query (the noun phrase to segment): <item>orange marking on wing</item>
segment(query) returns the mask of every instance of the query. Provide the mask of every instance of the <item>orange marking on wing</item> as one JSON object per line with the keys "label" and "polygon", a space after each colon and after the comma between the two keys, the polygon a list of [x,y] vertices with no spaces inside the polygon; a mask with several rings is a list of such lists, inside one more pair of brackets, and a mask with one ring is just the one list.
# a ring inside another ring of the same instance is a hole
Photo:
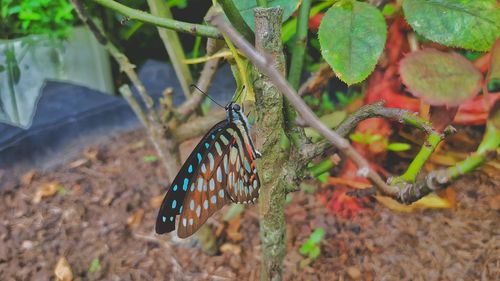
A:
{"label": "orange marking on wing", "polygon": [[250,155],[252,155],[251,146],[250,148],[249,144],[244,144],[246,145],[247,153]]}

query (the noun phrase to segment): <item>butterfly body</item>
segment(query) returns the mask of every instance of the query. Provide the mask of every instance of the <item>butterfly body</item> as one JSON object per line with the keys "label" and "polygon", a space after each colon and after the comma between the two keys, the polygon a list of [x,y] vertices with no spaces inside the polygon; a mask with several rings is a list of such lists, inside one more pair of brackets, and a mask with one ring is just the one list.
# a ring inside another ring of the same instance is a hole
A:
{"label": "butterfly body", "polygon": [[180,215],[178,226],[178,237],[185,238],[192,234],[215,212],[229,202],[244,203],[251,203],[255,201],[259,194],[260,181],[256,170],[255,163],[256,158],[260,157],[260,153],[256,151],[250,136],[250,125],[238,104],[231,103],[226,107],[227,115],[226,119],[218,123],[204,136],[184,163],[165,196],[159,211],[156,223],[156,233],[161,234],[175,230],[176,216]]}

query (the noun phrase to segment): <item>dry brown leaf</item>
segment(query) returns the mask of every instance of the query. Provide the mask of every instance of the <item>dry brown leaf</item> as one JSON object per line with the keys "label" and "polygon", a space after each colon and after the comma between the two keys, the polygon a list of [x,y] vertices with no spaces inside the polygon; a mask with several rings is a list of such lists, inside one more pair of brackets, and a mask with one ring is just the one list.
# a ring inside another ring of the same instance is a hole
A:
{"label": "dry brown leaf", "polygon": [[138,141],[129,145],[129,150],[137,150],[143,148],[145,145],[145,141],[143,140],[139,141]]}
{"label": "dry brown leaf", "polygon": [[89,160],[84,158],[79,158],[81,159],[78,159],[68,164],[68,167],[71,169],[73,169],[84,165],[89,162]]}
{"label": "dry brown leaf", "polygon": [[71,281],[73,278],[73,274],[70,266],[68,262],[65,257],[61,257],[58,261],[55,267],[54,272],[57,281]]}
{"label": "dry brown leaf", "polygon": [[137,210],[127,219],[127,223],[130,228],[135,228],[139,226],[141,222],[145,212],[142,208]]}
{"label": "dry brown leaf", "polygon": [[88,160],[92,161],[96,161],[100,160],[101,156],[102,156],[99,149],[94,148],[90,148],[84,151],[84,155]]}
{"label": "dry brown leaf", "polygon": [[226,244],[221,245],[220,250],[221,252],[226,253],[226,252],[231,253],[238,256],[241,254],[241,247],[238,245],[233,244],[229,243],[224,243]]}
{"label": "dry brown leaf", "polygon": [[154,209],[157,209],[161,207],[161,204],[163,200],[164,196],[165,195],[159,195],[151,198],[149,202],[151,207]]}
{"label": "dry brown leaf", "polygon": [[358,267],[352,266],[350,267],[348,267],[346,271],[350,278],[354,279],[355,280],[359,280],[361,277],[361,272]]}
{"label": "dry brown leaf", "polygon": [[239,241],[243,240],[243,236],[240,232],[241,220],[241,215],[238,215],[232,219],[228,221],[227,235],[229,239],[235,242],[239,242]]}
{"label": "dry brown leaf", "polygon": [[37,171],[33,169],[29,171],[22,175],[21,179],[21,183],[24,185],[30,185],[34,179],[37,174]]}
{"label": "dry brown leaf", "polygon": [[500,210],[500,195],[497,195],[489,199],[489,205],[491,208],[492,209],[498,211]]}
{"label": "dry brown leaf", "polygon": [[411,212],[419,208],[452,208],[454,203],[449,201],[445,198],[442,198],[435,194],[432,193],[409,205],[404,205],[389,197],[385,196],[375,196],[376,200],[383,205],[388,208],[394,211],[405,212]]}
{"label": "dry brown leaf", "polygon": [[32,202],[36,204],[40,203],[42,199],[46,197],[50,197],[54,195],[59,191],[62,186],[59,182],[50,182],[44,184],[39,187],[34,196]]}

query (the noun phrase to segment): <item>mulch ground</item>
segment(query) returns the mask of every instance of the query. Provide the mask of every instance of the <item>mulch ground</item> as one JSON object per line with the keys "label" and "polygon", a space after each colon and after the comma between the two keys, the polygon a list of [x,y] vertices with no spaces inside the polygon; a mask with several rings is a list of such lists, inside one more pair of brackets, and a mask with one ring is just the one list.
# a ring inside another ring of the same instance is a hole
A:
{"label": "mulch ground", "polygon": [[[227,224],[222,221],[225,208],[208,221],[208,225],[217,232],[219,253],[214,256],[206,255],[193,240],[180,241],[167,235],[159,236],[153,233],[158,200],[166,189],[161,163],[144,160],[144,156],[155,154],[141,130],[116,137],[82,152],[81,158],[49,172],[28,173],[17,182],[0,186],[0,280],[55,280],[54,270],[59,259],[65,257],[73,272],[74,280],[258,280],[260,259],[258,207],[250,206],[236,219],[229,236]],[[326,209],[315,194],[295,193],[285,212],[288,224],[287,253],[285,260],[285,280],[500,280],[500,212],[494,198],[499,198],[500,190],[499,180],[491,178],[480,172],[475,172],[454,183],[452,188],[456,191],[456,207],[451,209],[418,210],[410,213],[399,213],[389,210],[373,201],[366,203],[363,210],[351,219],[337,216]],[[313,230],[322,226],[327,232],[321,244],[321,256],[308,265],[297,251]],[[52,191],[55,184],[57,193]]]}

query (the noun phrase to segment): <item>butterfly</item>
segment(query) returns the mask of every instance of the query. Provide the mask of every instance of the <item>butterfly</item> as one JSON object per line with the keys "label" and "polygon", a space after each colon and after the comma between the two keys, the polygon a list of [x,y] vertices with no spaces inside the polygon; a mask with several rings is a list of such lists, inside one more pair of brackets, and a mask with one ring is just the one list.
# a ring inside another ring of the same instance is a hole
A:
{"label": "butterfly", "polygon": [[244,203],[253,203],[259,196],[260,181],[257,173],[255,161],[262,155],[255,148],[250,135],[250,125],[240,105],[232,102],[225,106],[227,118],[213,126],[201,140],[184,163],[171,185],[164,198],[157,217],[155,230],[157,234],[161,234],[175,230],[176,216],[180,215],[177,234],[181,238],[185,238],[197,231],[210,216],[229,202]]}

